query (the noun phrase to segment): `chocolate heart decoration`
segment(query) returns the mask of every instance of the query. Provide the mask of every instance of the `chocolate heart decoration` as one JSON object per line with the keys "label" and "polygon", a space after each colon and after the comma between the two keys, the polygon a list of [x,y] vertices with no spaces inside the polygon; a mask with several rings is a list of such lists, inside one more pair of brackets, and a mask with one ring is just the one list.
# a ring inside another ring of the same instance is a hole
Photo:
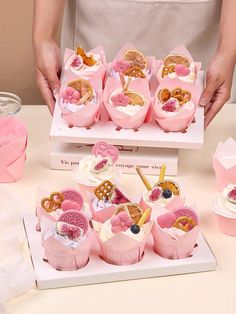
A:
{"label": "chocolate heart decoration", "polygon": [[99,155],[103,157],[110,157],[114,164],[117,160],[119,155],[119,153],[118,149],[114,146],[110,144],[108,144],[104,142],[99,142],[95,144],[92,149],[92,155],[93,153],[96,157]]}

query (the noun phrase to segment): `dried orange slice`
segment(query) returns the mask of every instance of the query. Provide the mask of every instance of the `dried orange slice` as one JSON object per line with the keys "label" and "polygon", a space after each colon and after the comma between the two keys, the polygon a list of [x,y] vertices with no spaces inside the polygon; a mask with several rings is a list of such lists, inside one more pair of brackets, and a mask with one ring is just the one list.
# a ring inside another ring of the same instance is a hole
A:
{"label": "dried orange slice", "polygon": [[124,93],[125,95],[126,96],[130,98],[130,105],[136,105],[143,106],[144,104],[144,100],[142,96],[135,92],[128,91]]}
{"label": "dried orange slice", "polygon": [[133,66],[129,68],[124,72],[125,76],[128,76],[138,78],[146,78],[146,77],[142,70],[137,66]]}
{"label": "dried orange slice", "polygon": [[168,55],[164,60],[164,66],[166,66],[178,64],[182,64],[186,66],[186,67],[190,67],[190,61],[185,56],[179,55]]}
{"label": "dried orange slice", "polygon": [[136,66],[141,69],[145,69],[147,66],[147,60],[143,54],[139,51],[134,49],[135,50],[128,50],[124,53],[123,58],[123,60],[129,63],[133,66]]}
{"label": "dried orange slice", "polygon": [[78,80],[74,80],[70,82],[69,82],[67,86],[75,89],[81,93],[81,97],[82,97],[88,93],[89,93],[89,98],[88,96],[87,101],[91,101],[93,97],[93,89],[89,82],[87,80],[81,79],[76,79]]}
{"label": "dried orange slice", "polygon": [[119,212],[125,211],[129,214],[132,219],[134,224],[137,224],[142,216],[143,215],[143,211],[142,210],[137,204],[133,203],[125,203],[119,206],[118,206],[116,214],[121,213]]}
{"label": "dried orange slice", "polygon": [[180,195],[180,189],[177,183],[171,180],[164,180],[154,185],[162,188],[162,190],[167,190],[167,189],[172,191],[172,193],[176,196]]}
{"label": "dried orange slice", "polygon": [[158,96],[159,100],[163,103],[167,102],[170,98],[171,97],[171,93],[169,89],[165,88],[163,89],[161,89],[158,94]]}

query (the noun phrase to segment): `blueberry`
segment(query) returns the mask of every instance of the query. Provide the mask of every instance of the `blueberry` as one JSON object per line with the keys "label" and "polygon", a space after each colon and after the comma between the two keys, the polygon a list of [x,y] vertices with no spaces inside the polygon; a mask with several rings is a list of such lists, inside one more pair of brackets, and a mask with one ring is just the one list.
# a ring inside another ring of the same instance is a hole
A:
{"label": "blueberry", "polygon": [[140,228],[139,225],[135,224],[131,226],[131,232],[135,234],[138,234],[140,232]]}
{"label": "blueberry", "polygon": [[168,199],[172,197],[172,191],[168,189],[164,190],[162,194],[163,198]]}

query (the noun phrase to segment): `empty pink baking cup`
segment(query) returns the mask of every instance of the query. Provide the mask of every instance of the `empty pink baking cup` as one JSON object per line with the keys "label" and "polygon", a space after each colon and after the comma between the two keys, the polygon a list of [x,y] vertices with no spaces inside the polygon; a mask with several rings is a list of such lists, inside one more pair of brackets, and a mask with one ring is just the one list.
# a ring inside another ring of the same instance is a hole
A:
{"label": "empty pink baking cup", "polygon": [[232,236],[236,236],[236,215],[230,213],[223,212],[223,204],[221,204],[220,200],[220,196],[217,196],[219,197],[212,201],[212,208],[215,213],[216,214],[219,228],[224,234]]}
{"label": "empty pink baking cup", "polygon": [[7,116],[5,117],[0,117],[0,182],[4,183],[8,183],[17,181],[22,178],[23,170],[24,163],[26,158],[25,153],[26,148],[27,144],[27,127],[23,122],[16,118],[11,116]]}

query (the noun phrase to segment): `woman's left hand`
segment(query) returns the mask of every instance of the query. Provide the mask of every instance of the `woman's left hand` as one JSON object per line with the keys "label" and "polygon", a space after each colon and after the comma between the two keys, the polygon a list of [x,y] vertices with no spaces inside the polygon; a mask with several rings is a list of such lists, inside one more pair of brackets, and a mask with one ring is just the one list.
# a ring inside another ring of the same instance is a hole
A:
{"label": "woman's left hand", "polygon": [[235,64],[234,59],[222,54],[217,53],[211,62],[207,72],[206,79],[206,86],[204,91],[199,102],[200,106],[205,107],[205,120],[204,125],[206,129],[210,123],[226,102],[229,100],[231,91],[232,81],[234,70]]}

